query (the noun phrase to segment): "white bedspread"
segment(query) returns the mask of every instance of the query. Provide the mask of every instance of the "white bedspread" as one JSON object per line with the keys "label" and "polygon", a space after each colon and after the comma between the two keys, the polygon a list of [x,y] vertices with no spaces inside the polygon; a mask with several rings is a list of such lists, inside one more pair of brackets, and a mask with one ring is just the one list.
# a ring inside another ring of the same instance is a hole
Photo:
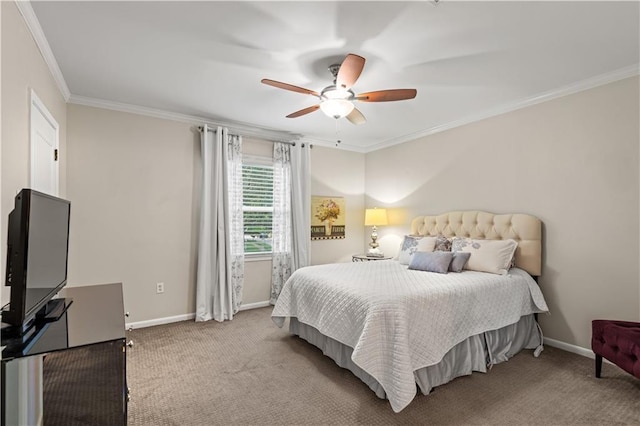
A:
{"label": "white bedspread", "polygon": [[381,384],[394,411],[399,412],[411,402],[417,392],[413,372],[417,369],[438,363],[449,349],[469,337],[490,330],[494,330],[517,322],[523,315],[549,311],[537,283],[525,272],[514,267],[506,276],[470,271],[459,273],[440,274],[409,270],[394,260],[372,262],[331,264],[308,267],[297,270],[286,283],[272,312],[272,319],[279,327],[283,326],[285,317],[297,317],[299,321],[314,327],[324,334],[354,349],[352,360]]}

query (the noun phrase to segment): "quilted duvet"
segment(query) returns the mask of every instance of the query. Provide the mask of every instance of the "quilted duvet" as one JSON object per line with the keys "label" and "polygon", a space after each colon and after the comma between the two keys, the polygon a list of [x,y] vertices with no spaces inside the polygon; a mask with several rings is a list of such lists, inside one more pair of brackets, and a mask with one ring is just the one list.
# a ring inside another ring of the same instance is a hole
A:
{"label": "quilted duvet", "polygon": [[516,268],[511,269],[506,276],[470,271],[459,273],[440,274],[411,270],[394,260],[369,262],[330,264],[302,268],[294,272],[283,288],[272,313],[272,319],[281,328],[286,317],[296,317],[299,321],[315,328],[325,335],[353,348],[352,361],[382,384],[394,412],[399,412],[411,402],[416,393],[414,370],[438,363],[449,349],[471,336],[515,323],[524,315],[549,311],[538,285],[526,272]]}

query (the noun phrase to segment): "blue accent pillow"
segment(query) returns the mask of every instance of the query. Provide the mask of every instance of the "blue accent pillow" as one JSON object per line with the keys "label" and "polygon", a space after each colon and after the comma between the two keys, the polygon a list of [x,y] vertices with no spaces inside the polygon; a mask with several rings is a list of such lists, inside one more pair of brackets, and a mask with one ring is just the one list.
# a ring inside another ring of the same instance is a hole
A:
{"label": "blue accent pillow", "polygon": [[440,273],[447,273],[453,258],[453,252],[424,252],[418,251],[414,253],[409,265],[408,269]]}
{"label": "blue accent pillow", "polygon": [[449,267],[449,271],[454,272],[461,272],[468,261],[472,253],[466,252],[453,252],[453,258]]}

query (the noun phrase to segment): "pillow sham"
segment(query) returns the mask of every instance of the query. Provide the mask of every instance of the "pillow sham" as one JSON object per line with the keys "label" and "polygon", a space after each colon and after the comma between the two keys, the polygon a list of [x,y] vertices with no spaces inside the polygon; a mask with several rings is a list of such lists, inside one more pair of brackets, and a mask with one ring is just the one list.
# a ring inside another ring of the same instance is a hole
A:
{"label": "pillow sham", "polygon": [[408,269],[416,270],[446,274],[448,271],[454,255],[452,252],[445,252],[441,251],[435,252],[429,252],[417,251],[413,255],[409,264]]}
{"label": "pillow sham", "polygon": [[446,237],[442,234],[438,234],[436,238],[436,241],[434,251],[451,251],[452,241]]}
{"label": "pillow sham", "polygon": [[468,261],[472,253],[459,251],[457,252],[452,252],[453,256],[452,260],[449,266],[449,272],[461,272],[464,268]]}
{"label": "pillow sham", "polygon": [[517,247],[517,242],[511,239],[503,240],[479,240],[457,237],[452,241],[452,251],[457,252],[467,252],[472,254],[464,268],[470,270],[493,273],[503,275],[507,273],[511,266],[512,259]]}
{"label": "pillow sham", "polygon": [[435,246],[436,237],[425,237],[406,235],[403,240],[400,250],[396,259],[400,264],[407,265],[409,264],[412,255],[417,251],[432,252]]}

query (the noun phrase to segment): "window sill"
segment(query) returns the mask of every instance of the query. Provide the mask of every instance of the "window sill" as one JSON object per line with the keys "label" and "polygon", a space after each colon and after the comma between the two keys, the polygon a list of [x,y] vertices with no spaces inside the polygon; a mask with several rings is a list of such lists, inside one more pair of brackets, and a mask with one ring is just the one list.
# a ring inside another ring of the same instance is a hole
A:
{"label": "window sill", "polygon": [[252,262],[271,261],[272,257],[271,253],[261,253],[257,254],[245,254],[245,262]]}

